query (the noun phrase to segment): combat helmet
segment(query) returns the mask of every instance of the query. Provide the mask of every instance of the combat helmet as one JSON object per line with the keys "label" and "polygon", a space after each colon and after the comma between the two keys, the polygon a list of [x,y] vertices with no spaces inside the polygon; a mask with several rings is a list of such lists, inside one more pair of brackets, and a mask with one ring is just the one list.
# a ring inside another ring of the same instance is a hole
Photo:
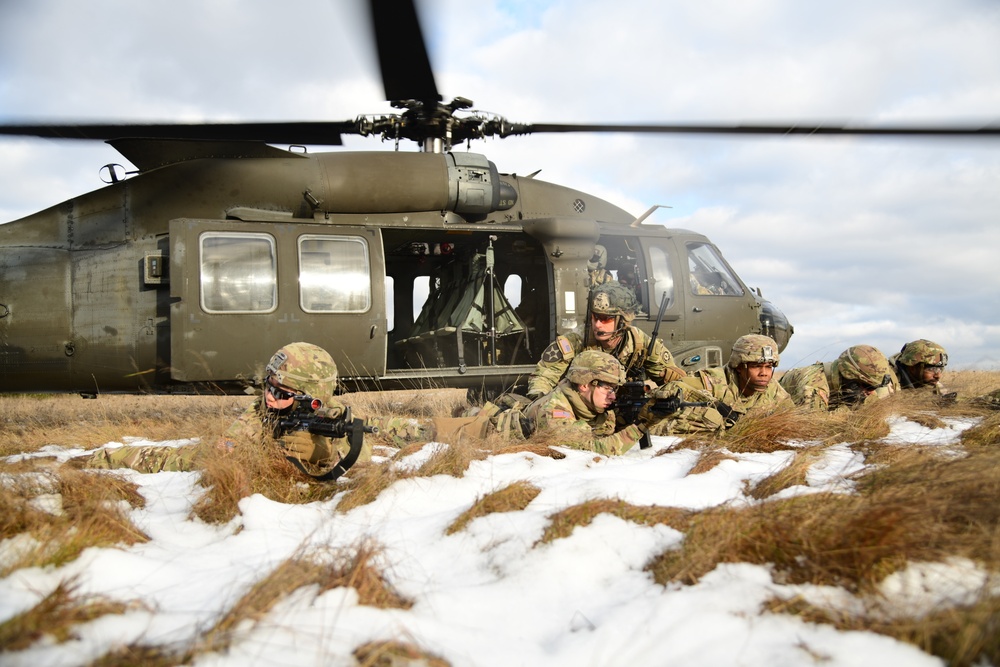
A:
{"label": "combat helmet", "polygon": [[618,326],[626,325],[633,320],[639,307],[634,291],[616,281],[610,281],[597,287],[593,291],[590,309],[592,313],[604,315],[611,315],[622,318]]}
{"label": "combat helmet", "polygon": [[595,381],[605,382],[618,387],[626,382],[626,372],[620,361],[611,355],[597,350],[585,350],[574,357],[566,373],[565,377],[574,384],[578,385],[589,384]]}
{"label": "combat helmet", "polygon": [[772,363],[775,368],[778,364],[780,357],[777,343],[771,338],[765,335],[755,334],[741,336],[734,344],[728,363],[728,367],[735,368],[744,363]]}
{"label": "combat helmet", "polygon": [[857,345],[849,348],[842,353],[834,363],[833,370],[840,375],[842,385],[854,382],[859,384],[868,389],[876,389],[890,385],[893,381],[888,360],[877,348],[869,345]]}
{"label": "combat helmet", "polygon": [[604,269],[607,265],[607,250],[604,245],[597,244],[593,255],[588,262],[588,270],[593,271]]}
{"label": "combat helmet", "polygon": [[948,362],[948,355],[943,347],[929,340],[921,339],[904,344],[896,358],[896,362],[904,366],[915,366],[919,364],[930,367],[944,368]]}
{"label": "combat helmet", "polygon": [[284,346],[275,352],[265,368],[265,380],[273,376],[277,383],[320,400],[325,404],[330,403],[336,389],[338,377],[336,364],[328,352],[314,344],[303,342],[296,342]]}

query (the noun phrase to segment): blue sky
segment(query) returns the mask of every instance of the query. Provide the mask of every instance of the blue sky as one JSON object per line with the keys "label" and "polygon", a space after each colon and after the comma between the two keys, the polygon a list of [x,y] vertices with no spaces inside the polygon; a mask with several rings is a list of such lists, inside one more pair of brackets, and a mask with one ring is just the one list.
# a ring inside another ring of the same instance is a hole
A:
{"label": "blue sky", "polygon": [[[541,169],[540,178],[597,194],[637,214],[654,204],[672,205],[653,216],[656,223],[702,231],[717,244],[746,283],[760,289],[788,315],[797,331],[782,361],[785,367],[832,359],[850,344],[871,343],[890,354],[910,339],[931,338],[949,349],[953,366],[1000,369],[1000,141],[648,137],[536,135],[475,144],[504,172],[528,173]],[[780,0],[682,2],[678,0],[515,2],[429,0],[421,4],[433,64],[442,95],[471,97],[477,107],[522,122],[617,122],[834,120],[860,122],[1000,121],[1000,5],[988,0],[799,2]],[[0,119],[257,120],[342,120],[387,110],[363,26],[348,3],[298,0],[283,3],[222,0],[139,3],[123,0],[95,0],[84,4],[44,0],[0,6]],[[11,220],[96,187],[99,166],[124,160],[110,147],[47,141],[0,140],[0,220]],[[350,149],[390,149],[376,140],[351,138]]]}

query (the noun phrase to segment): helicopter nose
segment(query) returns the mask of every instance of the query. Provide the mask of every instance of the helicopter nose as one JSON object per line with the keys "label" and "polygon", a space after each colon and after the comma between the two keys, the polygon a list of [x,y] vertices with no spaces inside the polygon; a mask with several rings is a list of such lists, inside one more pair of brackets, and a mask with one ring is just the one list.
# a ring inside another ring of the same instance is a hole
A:
{"label": "helicopter nose", "polygon": [[779,351],[783,351],[787,345],[794,331],[786,316],[771,302],[766,300],[762,303],[759,317],[761,325],[761,333],[772,338],[778,345]]}

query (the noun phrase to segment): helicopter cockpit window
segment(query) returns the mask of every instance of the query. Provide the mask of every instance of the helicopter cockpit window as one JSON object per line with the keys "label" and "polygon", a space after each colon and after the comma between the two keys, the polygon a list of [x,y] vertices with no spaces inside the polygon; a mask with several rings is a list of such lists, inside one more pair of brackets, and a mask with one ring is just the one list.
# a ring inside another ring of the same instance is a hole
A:
{"label": "helicopter cockpit window", "polygon": [[743,288],[713,246],[703,243],[688,243],[689,279],[692,293],[696,295],[713,295],[740,296],[744,294]]}
{"label": "helicopter cockpit window", "polygon": [[665,293],[668,301],[668,306],[674,303],[674,279],[667,252],[659,246],[651,245],[649,248],[650,266],[653,283],[653,298],[655,304],[659,304]]}
{"label": "helicopter cockpit window", "polygon": [[313,235],[303,235],[299,240],[299,267],[300,305],[305,312],[363,312],[368,310],[371,304],[371,282],[367,241],[360,237],[340,237]]}
{"label": "helicopter cockpit window", "polygon": [[201,304],[204,311],[211,313],[239,313],[270,312],[275,309],[277,300],[276,258],[274,238],[267,234],[218,232],[203,234],[200,239],[201,283]]}

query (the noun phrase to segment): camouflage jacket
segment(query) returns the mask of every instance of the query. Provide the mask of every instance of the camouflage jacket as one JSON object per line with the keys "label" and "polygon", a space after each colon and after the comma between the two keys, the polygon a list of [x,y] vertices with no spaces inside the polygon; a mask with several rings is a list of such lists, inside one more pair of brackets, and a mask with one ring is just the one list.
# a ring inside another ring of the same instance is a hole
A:
{"label": "camouflage jacket", "polygon": [[[644,371],[644,379],[648,378],[659,384],[668,381],[684,377],[685,373],[675,365],[672,355],[660,339],[657,339],[650,356],[645,358],[651,337],[636,327],[629,326],[625,330],[619,343],[610,353],[622,363],[630,377],[640,369]],[[530,397],[536,398],[553,390],[562,378],[574,357],[582,351],[591,349],[605,351],[598,344],[587,346],[579,335],[571,333],[559,336],[545,350],[530,379],[527,392]]]}
{"label": "camouflage jacket", "polygon": [[703,369],[688,377],[668,383],[654,393],[654,398],[678,395],[685,402],[707,402],[724,404],[734,415],[724,416],[717,407],[710,406],[685,408],[667,417],[657,420],[649,409],[641,413],[639,417],[649,422],[649,433],[658,434],[686,433],[709,431],[723,431],[735,423],[734,417],[760,411],[769,411],[783,407],[791,408],[795,405],[788,393],[773,378],[766,391],[744,397],[740,390],[736,374],[728,367]]}
{"label": "camouflage jacket", "polygon": [[839,389],[832,372],[830,363],[818,362],[809,366],[791,369],[782,376],[779,381],[780,385],[788,392],[795,404],[818,410],[829,410],[831,392]]}
{"label": "camouflage jacket", "polygon": [[553,391],[531,403],[524,412],[530,423],[532,432],[556,428],[566,435],[565,445],[575,449],[584,449],[607,455],[621,454],[629,450],[642,436],[642,430],[633,424],[615,433],[616,421],[613,409],[598,414],[588,408],[581,397],[568,380],[561,380]]}
{"label": "camouflage jacket", "polygon": [[[795,404],[819,410],[833,410],[849,407],[838,400],[840,389],[839,375],[833,371],[833,362],[818,362],[809,366],[791,369],[782,376],[779,383],[790,395]],[[888,386],[880,388],[866,398],[865,402],[878,400],[899,390],[899,384],[894,374],[890,372],[891,382]]]}

